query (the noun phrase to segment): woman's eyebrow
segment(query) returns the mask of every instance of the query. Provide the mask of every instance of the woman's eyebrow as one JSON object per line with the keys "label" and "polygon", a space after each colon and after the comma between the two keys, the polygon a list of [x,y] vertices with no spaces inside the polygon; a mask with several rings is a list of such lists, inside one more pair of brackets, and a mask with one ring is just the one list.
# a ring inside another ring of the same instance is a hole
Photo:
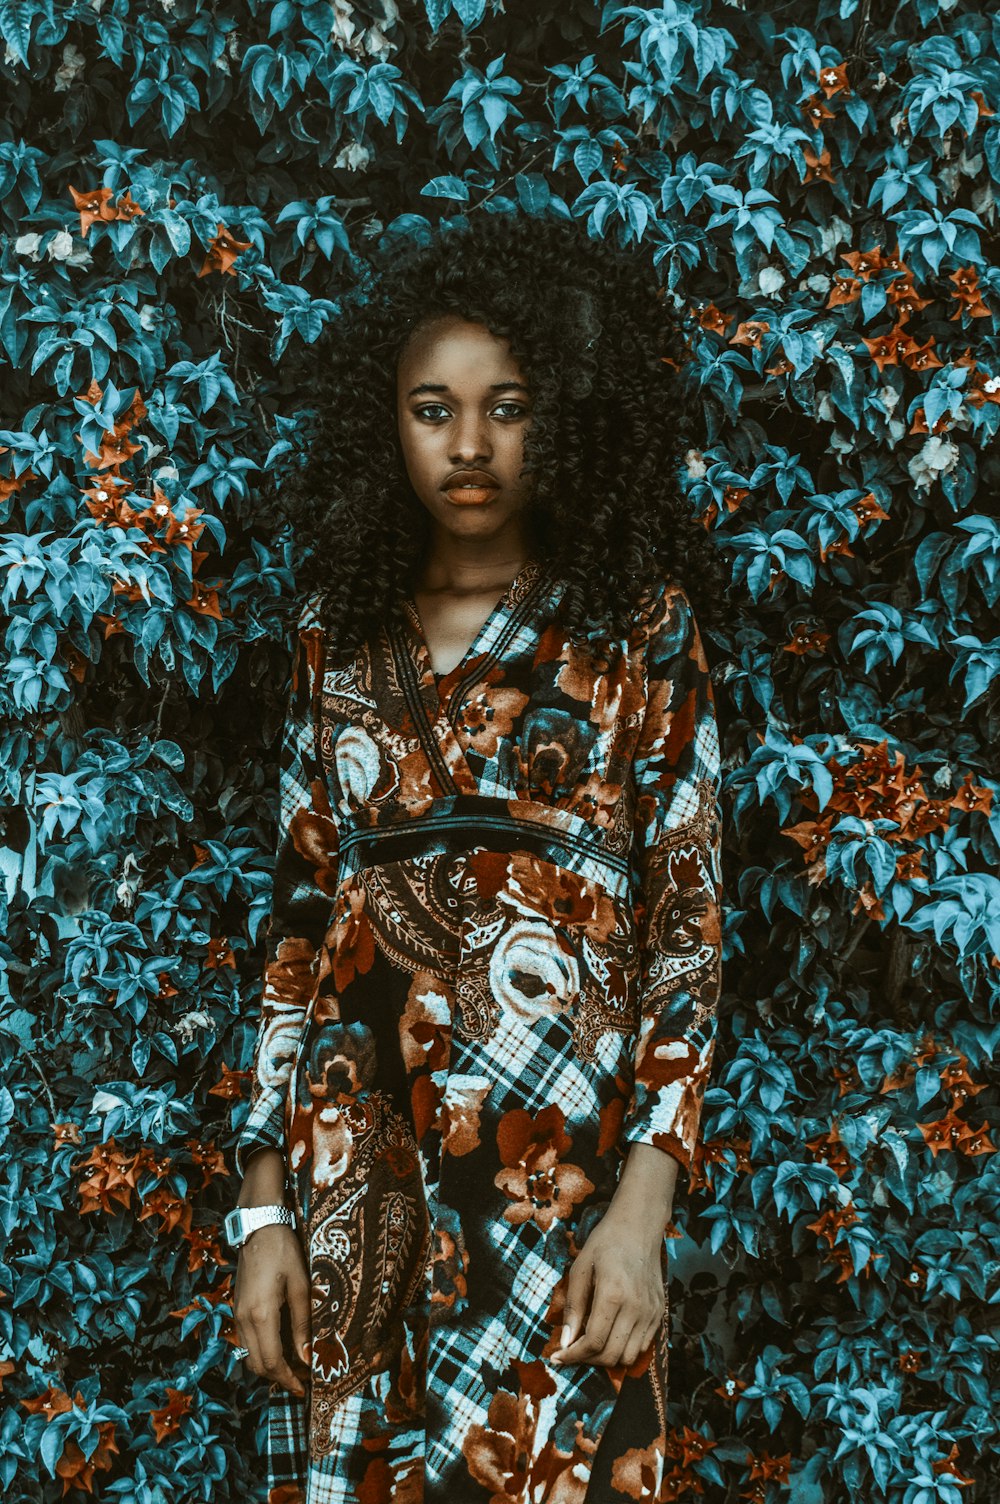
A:
{"label": "woman's eyebrow", "polygon": [[[446,392],[450,390],[447,384],[434,384],[425,382],[414,387],[407,393],[407,397],[426,392]],[[492,383],[489,389],[493,391],[518,389],[527,393],[529,389],[526,384],[516,381]]]}

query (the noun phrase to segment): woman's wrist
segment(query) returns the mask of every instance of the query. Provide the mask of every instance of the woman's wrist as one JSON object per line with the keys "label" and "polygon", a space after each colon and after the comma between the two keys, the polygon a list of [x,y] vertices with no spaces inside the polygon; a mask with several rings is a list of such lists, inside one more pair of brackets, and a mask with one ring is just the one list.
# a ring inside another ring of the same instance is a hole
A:
{"label": "woman's wrist", "polygon": [[653,1144],[635,1143],[630,1146],[611,1205],[639,1231],[644,1229],[660,1240],[672,1215],[674,1196],[679,1166],[675,1158]]}

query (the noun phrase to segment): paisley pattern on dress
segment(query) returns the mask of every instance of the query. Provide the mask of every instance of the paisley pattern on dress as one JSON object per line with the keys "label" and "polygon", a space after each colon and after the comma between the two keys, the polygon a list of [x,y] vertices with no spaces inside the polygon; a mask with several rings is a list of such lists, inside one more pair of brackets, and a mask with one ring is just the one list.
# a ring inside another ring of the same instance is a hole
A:
{"label": "paisley pattern on dress", "polygon": [[514,578],[455,669],[436,677],[414,601],[343,666],[331,665],[314,601],[302,610],[282,747],[280,831],[249,1111],[236,1147],[239,1168],[264,1144],[283,1152],[312,1292],[312,1376],[304,1399],[273,1387],[268,1413],[268,1504],[600,1504],[662,1497],[670,1306],[650,1347],[631,1367],[554,1363],[570,1264],[609,1205],[631,1143],[650,1143],[691,1167],[714,1047],[721,961],[720,763],[711,678],[687,594],[665,579],[626,639],[617,667],[602,671],[586,647],[571,644],[555,616],[563,585],[534,559]]}

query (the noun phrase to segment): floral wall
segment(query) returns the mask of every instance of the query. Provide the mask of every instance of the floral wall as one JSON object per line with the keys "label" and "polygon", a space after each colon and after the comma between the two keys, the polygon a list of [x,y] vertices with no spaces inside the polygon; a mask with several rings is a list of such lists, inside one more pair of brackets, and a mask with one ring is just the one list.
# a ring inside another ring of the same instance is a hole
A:
{"label": "floral wall", "polygon": [[263,1386],[233,1358],[232,1261],[219,1227],[237,1192],[232,1149],[246,1109],[275,843],[277,740],[292,650],[296,547],[260,504],[289,461],[309,394],[291,371],[330,320],[367,244],[467,213],[558,214],[653,261],[686,329],[708,440],[684,462],[691,513],[716,542],[730,574],[726,626],[709,640],[725,744],[726,988],[695,1174],[675,1205],[668,1497],[771,1504],[992,1504],[1000,1494],[998,1043],[1000,1036],[1000,505],[1000,246],[1000,12],[964,1],[587,4],[576,0],[316,0],[0,0],[0,591],[0,1488],[10,1504],[84,1498],[128,1504],[261,1499]]}

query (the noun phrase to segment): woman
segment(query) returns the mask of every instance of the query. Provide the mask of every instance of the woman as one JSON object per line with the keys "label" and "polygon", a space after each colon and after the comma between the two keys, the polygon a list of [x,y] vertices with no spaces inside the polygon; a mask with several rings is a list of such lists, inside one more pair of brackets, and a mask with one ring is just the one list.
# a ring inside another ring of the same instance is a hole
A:
{"label": "woman", "polygon": [[268,1504],[485,1504],[513,1500],[576,1504],[661,1497],[669,1327],[665,1236],[679,1166],[690,1168],[713,1049],[720,963],[719,752],[711,684],[695,614],[709,617],[719,570],[704,531],[688,519],[675,472],[690,418],[675,371],[683,346],[652,273],[566,224],[497,215],[440,229],[428,244],[381,252],[381,265],[326,338],[308,460],[289,480],[282,505],[311,549],[281,764],[281,830],[250,1111],[237,1147],[243,1208],[289,1203],[295,1224],[264,1224],[241,1245],[233,1314],[252,1371],[270,1378]]}

